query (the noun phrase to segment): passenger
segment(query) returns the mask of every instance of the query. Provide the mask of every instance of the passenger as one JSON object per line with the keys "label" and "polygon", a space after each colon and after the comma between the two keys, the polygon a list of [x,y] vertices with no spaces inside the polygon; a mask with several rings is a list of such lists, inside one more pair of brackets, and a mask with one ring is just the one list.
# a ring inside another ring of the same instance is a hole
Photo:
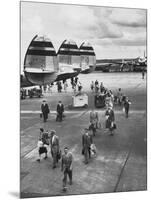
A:
{"label": "passenger", "polygon": [[76,84],[74,80],[72,83],[72,89],[75,90],[76,90]]}
{"label": "passenger", "polygon": [[49,132],[47,131],[44,132],[43,130],[41,137],[42,141],[44,145],[49,145],[50,143],[50,139]]}
{"label": "passenger", "polygon": [[67,91],[67,89],[68,85],[66,80],[64,83],[64,88],[65,94]]}
{"label": "passenger", "polygon": [[49,112],[50,112],[48,104],[47,105],[46,100],[43,100],[43,102],[41,106],[41,110],[44,122],[46,122],[47,121]]}
{"label": "passenger", "polygon": [[63,117],[64,107],[64,106],[61,101],[59,101],[57,107],[57,114],[56,121],[60,121],[61,122]]}
{"label": "passenger", "polygon": [[72,90],[73,88],[73,93],[76,94],[76,85],[74,81],[73,80]]}
{"label": "passenger", "polygon": [[90,113],[90,128],[93,132],[94,137],[96,134],[96,130],[98,127],[98,123],[99,119],[98,116],[98,112],[94,111],[94,109],[92,109]]}
{"label": "passenger", "polygon": [[100,92],[103,93],[104,91],[103,81],[102,83],[101,81],[100,88]]}
{"label": "passenger", "polygon": [[108,92],[107,90],[106,100],[105,98],[106,104],[106,108],[111,107],[113,108],[114,97],[110,89]]}
{"label": "passenger", "polygon": [[78,92],[81,92],[82,88],[82,85],[80,81],[78,83]]}
{"label": "passenger", "polygon": [[92,141],[92,137],[90,136],[89,129],[85,129],[85,131],[82,135],[82,153],[84,156],[84,163],[87,164],[88,164],[89,160],[91,156],[90,149],[90,147],[93,142]]}
{"label": "passenger", "polygon": [[121,88],[119,88],[117,94],[117,98],[119,106],[120,105],[122,104],[122,93]]}
{"label": "passenger", "polygon": [[75,83],[77,86],[78,81],[78,77],[76,75],[75,79]]}
{"label": "passenger", "polygon": [[43,143],[42,136],[44,132],[44,129],[42,128],[40,128],[40,134],[37,146],[38,146],[39,159],[38,157],[37,161],[40,162],[41,158],[41,154],[45,153],[45,155],[44,159],[47,159],[47,155],[48,149],[47,151],[47,146]]}
{"label": "passenger", "polygon": [[73,85],[74,79],[75,78],[71,77],[71,85]]}
{"label": "passenger", "polygon": [[53,169],[57,167],[56,166],[58,162],[58,155],[60,151],[59,146],[59,138],[56,134],[56,131],[54,130],[52,130],[51,133],[50,143],[51,147],[51,153],[53,160],[53,166],[52,167]]}
{"label": "passenger", "polygon": [[66,192],[67,188],[67,175],[69,178],[69,184],[72,185],[72,179],[73,163],[73,157],[71,151],[70,153],[68,147],[65,147],[64,150],[64,154],[62,155],[61,166],[61,171],[62,171],[64,175],[63,180],[63,191]]}
{"label": "passenger", "polygon": [[99,84],[95,85],[95,93],[97,94],[99,91],[99,85],[97,85]]}
{"label": "passenger", "polygon": [[97,86],[99,84],[97,80],[95,82],[95,86]]}
{"label": "passenger", "polygon": [[113,134],[113,130],[115,129],[115,124],[114,120],[115,122],[115,117],[114,112],[111,106],[110,105],[107,109],[105,114],[106,118],[106,128],[109,129],[110,133],[111,136],[115,135]]}
{"label": "passenger", "polygon": [[92,81],[90,86],[92,93],[94,90],[94,86],[95,88],[94,81]]}
{"label": "passenger", "polygon": [[62,91],[62,86],[61,81],[59,81],[58,88],[59,93],[63,92]]}
{"label": "passenger", "polygon": [[52,84],[49,84],[48,86],[48,90],[51,94],[52,92]]}
{"label": "passenger", "polygon": [[145,73],[144,68],[142,71],[142,79],[144,79]]}
{"label": "passenger", "polygon": [[43,88],[43,89],[46,94],[47,89],[47,85],[44,85]]}
{"label": "passenger", "polygon": [[128,98],[127,96],[126,98],[123,105],[125,106],[123,107],[125,112],[125,117],[128,118],[129,114],[129,108],[131,103],[129,99]]}
{"label": "passenger", "polygon": [[42,86],[39,86],[40,92],[42,95]]}
{"label": "passenger", "polygon": [[59,81],[56,83],[57,87],[58,93],[61,93],[62,87],[61,82]]}

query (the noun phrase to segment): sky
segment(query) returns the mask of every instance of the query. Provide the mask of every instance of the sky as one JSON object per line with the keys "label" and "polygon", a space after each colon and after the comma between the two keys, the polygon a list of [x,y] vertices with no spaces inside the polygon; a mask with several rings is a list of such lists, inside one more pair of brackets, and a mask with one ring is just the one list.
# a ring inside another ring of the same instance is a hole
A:
{"label": "sky", "polygon": [[21,2],[21,65],[23,65],[24,57],[29,44],[32,39],[36,34],[41,35],[45,35],[49,37],[53,44],[57,53],[62,42],[66,39],[70,39],[75,41],[79,47],[82,42],[89,42],[93,47],[95,51],[97,59],[118,58],[135,58],[139,56],[143,56],[146,49],[146,33],[147,29],[146,14],[146,10],[142,9],[115,8],[111,7],[90,6],[70,5],[59,4],[41,3],[25,2]]}

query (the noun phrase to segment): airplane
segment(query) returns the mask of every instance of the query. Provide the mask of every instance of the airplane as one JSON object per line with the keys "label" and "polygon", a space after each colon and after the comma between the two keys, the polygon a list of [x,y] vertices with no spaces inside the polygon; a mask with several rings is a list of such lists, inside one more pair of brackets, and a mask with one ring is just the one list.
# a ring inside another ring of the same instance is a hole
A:
{"label": "airplane", "polygon": [[80,55],[78,47],[75,42],[66,40],[64,40],[58,51],[57,55],[54,48],[54,47],[50,39],[44,36],[40,36],[36,35],[32,40],[29,46],[25,55],[24,64],[24,75],[21,75],[21,87],[26,87],[38,85],[40,86],[50,84],[56,81],[65,80],[76,76],[80,73],[81,69],[80,64]]}
{"label": "airplane", "polygon": [[147,56],[145,56],[145,50],[144,53],[144,57],[131,58],[123,59],[107,59],[97,60],[96,65],[96,71],[98,71],[100,70],[104,72],[117,71],[140,71],[145,70],[146,72],[147,64]]}
{"label": "airplane", "polygon": [[63,80],[65,80],[76,76],[81,72],[80,61],[80,53],[77,45],[74,41],[70,40],[64,40],[61,45],[57,53],[58,60],[59,64],[59,68],[56,81]]}
{"label": "airplane", "polygon": [[134,71],[144,71],[142,70],[147,71],[147,56],[145,56],[145,50],[144,52],[144,57],[140,57],[136,58],[134,62],[133,61],[133,65]]}
{"label": "airplane", "polygon": [[135,65],[137,65],[140,66],[138,65],[143,66],[147,66],[147,56],[145,54],[145,50],[144,53],[144,57],[138,57],[136,61]]}
{"label": "airplane", "polygon": [[81,73],[89,73],[95,70],[96,66],[96,57],[93,47],[89,44],[91,43],[83,42],[79,48],[81,61]]}
{"label": "airplane", "polygon": [[29,45],[26,52],[24,62],[24,75],[21,75],[21,87],[23,87],[31,85],[31,86],[36,85],[40,85],[40,86],[44,85],[49,84],[55,81],[57,77],[58,67],[58,61],[56,52],[52,43],[49,38],[48,38],[44,36],[40,36],[36,35],[32,40]]}
{"label": "airplane", "polygon": [[96,71],[110,72],[115,71],[120,71],[118,72],[127,71],[132,71],[133,69],[133,64],[132,60],[128,59],[105,59],[107,60],[103,59],[105,60],[97,60],[96,65]]}
{"label": "airplane", "polygon": [[[90,72],[95,69],[96,59],[95,54],[93,48],[89,45],[84,43],[80,46],[84,49],[81,52],[75,42],[71,40],[64,40],[59,49],[57,54],[52,43],[48,37],[44,36],[40,36],[36,35],[32,40],[29,45],[26,52],[24,62],[24,70],[22,71],[25,73],[21,75],[21,87],[26,87],[40,85],[38,86],[49,85],[56,81],[65,80],[77,76],[81,72]],[[87,65],[84,66],[88,67],[83,69],[83,60],[85,60],[88,59]]]}

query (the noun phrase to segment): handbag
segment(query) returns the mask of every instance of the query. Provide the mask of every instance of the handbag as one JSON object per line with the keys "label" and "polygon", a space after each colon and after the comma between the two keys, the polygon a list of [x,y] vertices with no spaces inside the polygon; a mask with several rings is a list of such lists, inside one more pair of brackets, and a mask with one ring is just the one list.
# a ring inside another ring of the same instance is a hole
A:
{"label": "handbag", "polygon": [[42,118],[42,113],[40,113],[40,118]]}
{"label": "handbag", "polygon": [[113,129],[116,129],[117,127],[116,123],[113,124]]}

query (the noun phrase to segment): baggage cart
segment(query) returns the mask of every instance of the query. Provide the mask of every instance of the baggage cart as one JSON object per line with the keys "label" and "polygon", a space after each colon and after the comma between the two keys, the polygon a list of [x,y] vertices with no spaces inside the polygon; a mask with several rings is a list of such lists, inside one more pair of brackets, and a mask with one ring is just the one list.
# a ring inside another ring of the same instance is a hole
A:
{"label": "baggage cart", "polygon": [[84,93],[82,94],[80,93],[72,97],[72,106],[75,107],[82,107],[87,108],[88,106],[88,95]]}

